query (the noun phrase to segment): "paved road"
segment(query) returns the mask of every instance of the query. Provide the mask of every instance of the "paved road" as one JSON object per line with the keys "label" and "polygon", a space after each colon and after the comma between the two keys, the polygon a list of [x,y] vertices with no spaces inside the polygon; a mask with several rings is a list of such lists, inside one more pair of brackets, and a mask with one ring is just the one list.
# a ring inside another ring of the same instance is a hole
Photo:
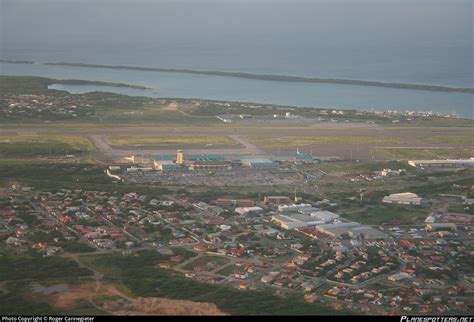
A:
{"label": "paved road", "polygon": [[[463,145],[455,146],[417,146],[413,145],[415,146],[374,146],[370,148],[387,149],[438,149],[442,150],[447,149],[458,149],[462,148]],[[467,145],[464,147],[468,148],[472,146]]]}
{"label": "paved road", "polygon": [[243,138],[239,135],[229,135],[228,137],[235,141],[236,142],[244,146],[247,150],[252,151],[252,154],[262,154],[262,155],[266,154],[265,152],[261,150],[255,145],[249,142]]}

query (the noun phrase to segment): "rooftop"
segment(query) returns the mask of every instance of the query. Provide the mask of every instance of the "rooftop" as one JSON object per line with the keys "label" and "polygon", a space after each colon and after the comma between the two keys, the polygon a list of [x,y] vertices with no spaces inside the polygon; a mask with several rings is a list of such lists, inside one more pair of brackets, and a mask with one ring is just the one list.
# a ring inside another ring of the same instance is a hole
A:
{"label": "rooftop", "polygon": [[273,161],[267,158],[246,158],[241,160],[243,161],[241,162],[249,164],[252,163],[273,163]]}
{"label": "rooftop", "polygon": [[157,161],[171,160],[175,160],[176,158],[176,154],[156,154],[154,155],[147,155],[144,157],[150,157]]}
{"label": "rooftop", "polygon": [[225,158],[225,156],[221,154],[196,154],[186,155],[185,153],[185,159],[193,161],[196,160],[224,160]]}
{"label": "rooftop", "polygon": [[278,158],[287,158],[304,159],[313,159],[313,155],[310,153],[276,153],[278,154],[273,154],[273,157]]}

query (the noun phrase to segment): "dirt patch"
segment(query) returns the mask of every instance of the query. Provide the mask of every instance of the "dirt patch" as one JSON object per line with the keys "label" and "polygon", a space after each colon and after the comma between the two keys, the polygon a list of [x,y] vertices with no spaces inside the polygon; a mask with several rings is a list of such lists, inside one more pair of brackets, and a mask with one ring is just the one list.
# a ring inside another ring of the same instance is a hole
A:
{"label": "dirt patch", "polygon": [[53,307],[57,309],[65,309],[74,307],[77,303],[88,299],[94,295],[95,283],[93,282],[77,285],[71,286],[68,291],[51,295],[48,302]]}
{"label": "dirt patch", "polygon": [[[60,292],[45,296],[35,292],[30,293],[25,297],[31,300],[48,304],[56,309],[61,310],[73,308],[82,302],[87,301],[94,305],[94,306],[111,314],[118,315],[226,315],[226,313],[220,311],[216,305],[211,303],[186,301],[152,297],[148,298],[132,298],[122,292],[113,285],[94,282],[88,282],[86,283],[68,285],[67,291]],[[121,298],[117,300],[105,301],[101,306],[97,303],[101,299],[108,298]]]}
{"label": "dirt patch", "polygon": [[118,300],[104,303],[104,309],[116,315],[190,315],[194,316],[199,315],[228,315],[217,308],[219,307],[211,303],[187,301],[181,300],[175,300],[159,298],[137,298],[130,301],[128,300]]}

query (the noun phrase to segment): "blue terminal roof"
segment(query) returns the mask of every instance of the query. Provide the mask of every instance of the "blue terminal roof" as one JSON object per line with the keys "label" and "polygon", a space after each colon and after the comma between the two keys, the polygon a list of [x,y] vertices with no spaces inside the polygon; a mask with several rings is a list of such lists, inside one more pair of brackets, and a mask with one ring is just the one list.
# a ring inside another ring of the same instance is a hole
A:
{"label": "blue terminal roof", "polygon": [[253,167],[275,167],[278,165],[274,162],[252,162],[249,164]]}
{"label": "blue terminal roof", "polygon": [[156,154],[151,156],[154,160],[159,161],[171,160],[175,160],[176,158],[176,154]]}
{"label": "blue terminal roof", "polygon": [[219,160],[223,160],[225,159],[224,155],[218,154],[200,154],[186,155],[185,153],[185,159],[188,160],[194,161],[197,160],[214,160],[212,161]]}
{"label": "blue terminal roof", "polygon": [[310,153],[281,153],[279,154],[273,154],[273,157],[280,158],[286,158],[303,159],[313,159],[313,155]]}
{"label": "blue terminal roof", "polygon": [[172,164],[164,164],[162,165],[163,169],[168,170],[180,169],[181,168],[179,164],[174,164],[174,163]]}

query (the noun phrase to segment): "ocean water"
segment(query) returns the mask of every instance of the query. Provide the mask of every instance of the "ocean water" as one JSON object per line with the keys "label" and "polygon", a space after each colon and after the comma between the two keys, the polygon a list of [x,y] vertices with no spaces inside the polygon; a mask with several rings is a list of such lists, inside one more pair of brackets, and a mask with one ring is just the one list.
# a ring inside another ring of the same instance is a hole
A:
{"label": "ocean water", "polygon": [[62,66],[51,66],[39,64],[22,64],[0,63],[0,73],[7,75],[28,75],[43,76],[58,79],[78,79],[95,80],[133,84],[146,86],[151,90],[145,90],[104,86],[78,85],[69,85],[55,84],[50,88],[65,90],[74,93],[81,93],[95,91],[106,91],[138,96],[198,98],[262,103],[323,108],[342,108],[351,109],[385,111],[389,109],[401,111],[409,110],[428,111],[454,113],[459,116],[469,118],[474,118],[473,100],[474,94],[463,93],[437,92],[364,86],[331,84],[303,83],[267,81],[192,74],[85,68]]}
{"label": "ocean water", "polygon": [[[0,0],[0,58],[46,62],[77,62],[99,64],[116,64],[136,66],[249,72],[254,73],[354,79],[467,87],[474,87],[472,13],[474,3],[470,0],[176,0],[68,0]],[[429,110],[456,114],[473,118],[473,94],[432,92],[346,85],[273,82],[199,75],[91,69],[56,66],[8,64],[1,63],[0,73],[6,75],[36,75],[60,78],[88,79],[145,85],[154,88],[146,95],[176,97],[190,97],[307,106],[368,109]],[[131,89],[112,89],[131,94],[142,95]],[[77,91],[93,88],[68,86],[68,90]]]}

